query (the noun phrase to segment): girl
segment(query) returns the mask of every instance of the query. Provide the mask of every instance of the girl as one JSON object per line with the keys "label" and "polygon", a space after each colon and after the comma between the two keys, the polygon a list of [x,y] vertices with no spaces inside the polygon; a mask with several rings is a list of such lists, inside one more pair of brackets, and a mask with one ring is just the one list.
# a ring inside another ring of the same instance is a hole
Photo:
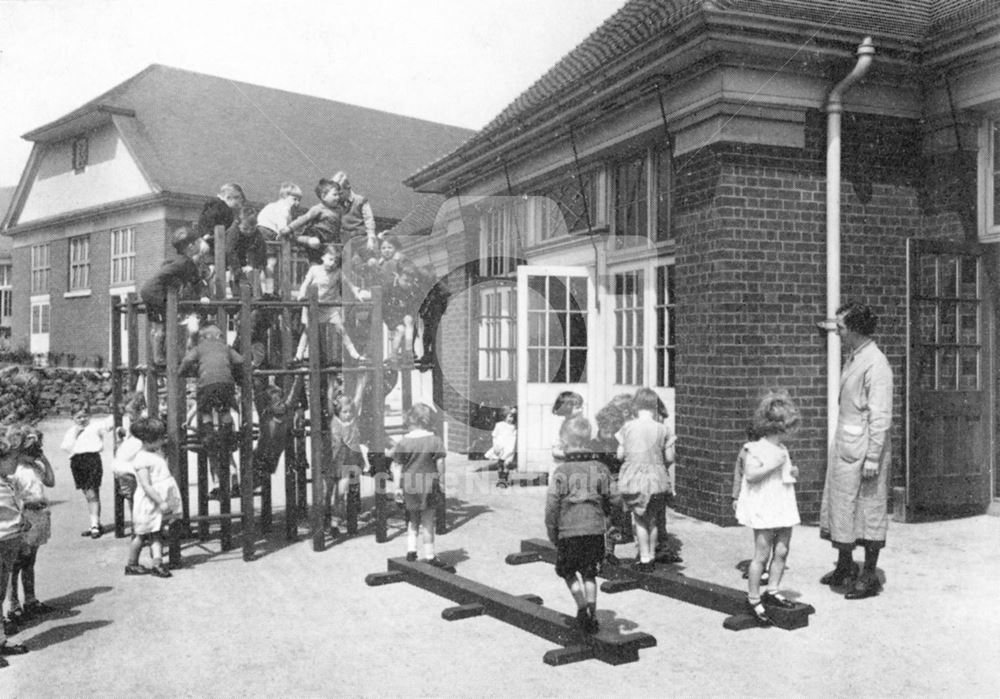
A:
{"label": "girl", "polygon": [[[327,245],[319,262],[310,267],[299,290],[299,299],[307,299],[310,288],[316,288],[319,304],[342,304],[342,291],[345,286],[350,290],[355,299],[360,299],[360,290],[342,275],[342,257],[340,247],[336,245]],[[360,362],[364,359],[355,347],[349,334],[345,332],[342,308],[338,305],[320,305],[318,322],[321,329],[324,323],[332,325],[342,340],[343,346],[353,359]],[[296,356],[296,360],[303,360],[307,355],[308,339],[305,331],[303,331]],[[308,320],[307,309],[302,310],[302,321],[305,326]]]}
{"label": "girl", "polygon": [[[139,575],[149,573],[162,578],[172,577],[171,573],[164,567],[162,554],[163,542],[162,528],[179,513],[181,506],[179,489],[168,469],[167,463],[161,452],[166,436],[166,427],[163,421],[157,418],[140,418],[133,423],[131,430],[133,435],[142,442],[142,448],[136,455],[133,461],[138,484],[132,515],[134,533],[130,545],[128,562],[125,568],[125,575]],[[150,570],[138,564],[143,544],[149,542],[153,566]]]}
{"label": "girl", "polygon": [[[38,616],[55,610],[38,600],[35,594],[35,563],[40,546],[49,540],[51,531],[51,516],[44,488],[55,486],[55,479],[51,464],[42,451],[42,434],[38,429],[27,427],[24,432],[24,439],[17,468],[12,476],[20,486],[22,494],[22,514],[29,527],[23,535],[22,545],[12,571],[10,584],[7,594],[8,613],[15,622],[23,618]],[[24,588],[24,605],[22,609],[18,595],[18,583],[19,577]]]}
{"label": "girl", "polygon": [[360,482],[360,476],[365,466],[365,461],[357,419],[357,413],[354,401],[346,396],[341,396],[332,408],[329,435],[331,446],[330,456],[321,469],[324,478],[326,499],[325,517],[327,526],[335,537],[340,534],[341,517],[334,517],[334,510],[341,511],[342,498],[348,497],[348,488]]}
{"label": "girl", "polygon": [[420,560],[436,567],[444,568],[448,565],[436,557],[434,546],[436,507],[444,496],[440,481],[445,467],[445,452],[442,440],[431,431],[434,424],[434,414],[430,406],[416,402],[406,414],[406,423],[409,431],[389,453],[392,463],[393,478],[397,485],[396,501],[405,505],[409,518],[407,526],[407,561],[418,561],[417,544],[418,533],[422,534],[423,556]]}
{"label": "girl", "polygon": [[515,407],[508,406],[501,409],[501,420],[495,423],[492,433],[492,447],[483,454],[485,458],[497,461],[498,469],[505,479],[505,472],[510,469],[516,457],[517,423],[517,411]]}
{"label": "girl", "polygon": [[123,420],[120,430],[121,442],[117,445],[112,462],[112,467],[117,495],[126,500],[130,511],[133,504],[137,483],[132,461],[142,446],[142,442],[131,433],[131,425],[142,416],[145,409],[145,397],[141,391],[135,391],[127,396],[125,400]]}
{"label": "girl", "polygon": [[[616,436],[626,422],[626,415],[612,402],[605,406],[596,414],[597,434],[590,442],[590,449],[596,459],[605,465],[609,471],[614,492],[617,492],[618,477],[622,466],[622,460],[618,453],[620,445]],[[619,502],[610,512],[605,533],[605,562],[609,565],[617,565],[619,561],[614,554],[616,544],[632,541],[631,526],[624,509]]]}
{"label": "girl", "polygon": [[413,349],[415,333],[415,318],[418,312],[421,300],[419,292],[420,270],[410,260],[402,260],[398,266],[398,270],[392,283],[385,288],[383,296],[383,321],[391,333],[390,361],[404,364],[413,362]]}
{"label": "girl", "polygon": [[100,492],[103,470],[101,456],[104,446],[104,436],[113,430],[114,426],[113,416],[98,422],[92,422],[89,407],[84,404],[75,411],[73,418],[74,423],[66,433],[61,445],[62,449],[71,454],[70,466],[76,488],[82,491],[87,502],[91,528],[82,532],[82,536],[89,536],[93,539],[101,538],[103,532],[100,520],[101,513]]}
{"label": "girl", "polygon": [[[12,477],[21,459],[21,452],[25,439],[25,429],[19,425],[0,426],[0,597],[5,597],[12,570],[21,548],[23,532],[27,526],[22,513],[21,500],[23,494],[19,482]],[[0,656],[23,654],[29,651],[23,644],[9,644],[4,624],[0,622]],[[0,662],[0,667],[4,666],[4,662]]]}
{"label": "girl", "polygon": [[659,399],[653,389],[643,388],[636,393],[632,403],[635,419],[625,423],[616,435],[622,446],[623,465],[619,477],[619,488],[623,500],[632,514],[639,559],[635,566],[636,571],[649,572],[654,569],[654,556],[659,533],[656,514],[659,509],[664,509],[666,494],[670,487],[667,468],[674,460],[674,437],[667,426],[657,418]]}
{"label": "girl", "polygon": [[[571,391],[563,391],[557,397],[553,405],[552,414],[563,417],[564,418],[563,425],[568,418],[582,415],[583,411],[583,397],[578,393]],[[565,447],[560,436],[553,445],[552,450],[552,455],[555,460],[560,461],[565,457]]]}
{"label": "girl", "polygon": [[[765,605],[788,608],[795,606],[778,592],[785,566],[793,526],[800,522],[793,485],[799,471],[792,463],[783,442],[799,425],[799,413],[786,391],[768,393],[761,401],[754,414],[753,429],[760,439],[744,444],[741,453],[743,471],[739,496],[736,505],[736,516],[739,523],[754,530],[754,553],[748,569],[748,587],[747,604],[754,619],[761,625],[771,624]],[[762,574],[771,556],[770,573],[766,591],[762,595],[760,589]]]}
{"label": "girl", "polygon": [[400,240],[391,234],[386,234],[382,237],[379,249],[379,257],[368,260],[368,276],[374,283],[379,284],[386,288],[392,284],[397,273],[401,262],[406,259],[402,252],[402,246]]}

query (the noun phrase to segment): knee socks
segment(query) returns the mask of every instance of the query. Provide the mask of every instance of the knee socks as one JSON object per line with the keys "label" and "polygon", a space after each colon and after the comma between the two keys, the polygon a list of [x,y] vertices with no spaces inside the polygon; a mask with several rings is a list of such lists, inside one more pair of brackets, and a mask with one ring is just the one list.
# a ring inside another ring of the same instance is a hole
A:
{"label": "knee socks", "polygon": [[865,553],[864,568],[864,572],[870,574],[875,574],[881,546],[867,542],[864,547]]}

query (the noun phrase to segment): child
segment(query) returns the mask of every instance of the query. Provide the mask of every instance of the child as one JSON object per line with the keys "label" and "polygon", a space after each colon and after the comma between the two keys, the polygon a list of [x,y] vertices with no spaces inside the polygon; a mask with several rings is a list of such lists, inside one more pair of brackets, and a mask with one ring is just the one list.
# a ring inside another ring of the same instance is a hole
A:
{"label": "child", "polygon": [[346,173],[338,170],[328,181],[336,185],[340,191],[340,207],[343,212],[341,225],[342,231],[342,241],[346,245],[353,239],[360,241],[361,237],[365,236],[365,247],[370,253],[374,254],[377,248],[376,222],[371,205],[367,198],[363,195],[353,191],[351,183]]}
{"label": "child", "polygon": [[226,252],[227,280],[231,294],[239,296],[239,282],[244,279],[248,280],[255,296],[260,297],[260,289],[257,272],[262,271],[266,263],[266,249],[263,235],[257,228],[257,210],[253,206],[245,204],[238,209],[236,219],[226,232]]}
{"label": "child", "polygon": [[385,289],[393,284],[401,262],[407,259],[402,252],[402,246],[400,241],[397,237],[390,234],[384,234],[379,245],[379,256],[369,259],[367,263],[368,268],[367,275],[373,284],[379,284]]}
{"label": "child", "polygon": [[550,479],[546,498],[545,521],[548,537],[557,548],[556,574],[565,581],[577,605],[577,620],[584,633],[592,634],[598,632],[598,623],[596,618],[597,572],[604,555],[605,519],[612,506],[611,476],[606,466],[595,459],[590,451],[591,425],[587,418],[577,415],[566,418],[560,430],[565,456]]}
{"label": "child", "polygon": [[484,453],[484,457],[496,461],[502,479],[506,479],[506,471],[512,468],[516,457],[517,425],[517,407],[508,406],[501,409],[501,420],[495,423],[492,433],[492,447]]}
{"label": "child", "polygon": [[[608,468],[613,489],[617,492],[618,475],[622,465],[622,460],[619,454],[620,445],[616,436],[626,422],[625,415],[615,404],[610,403],[597,412],[595,419],[597,426],[597,435],[591,440],[590,448],[595,458]],[[605,536],[606,564],[615,565],[619,562],[614,553],[616,544],[632,540],[631,531],[631,524],[628,520],[626,512],[620,505],[610,512]]]}
{"label": "child", "polygon": [[[307,299],[310,288],[316,288],[319,304],[341,304],[343,289],[346,286],[357,300],[361,295],[360,290],[343,276],[341,268],[342,257],[340,247],[333,244],[326,246],[319,263],[310,267],[299,290],[299,299]],[[340,305],[321,305],[319,309],[318,326],[321,330],[324,324],[332,325],[341,339],[344,348],[355,361],[363,361],[364,357],[357,350],[350,336],[344,329],[344,315]],[[300,361],[307,356],[308,338],[304,329],[295,358]],[[307,309],[302,310],[302,324],[307,326],[308,317]]]}
{"label": "child", "polygon": [[397,485],[396,501],[404,505],[409,516],[407,528],[407,561],[418,561],[417,545],[418,531],[422,534],[423,546],[423,556],[422,561],[436,567],[444,568],[448,565],[436,557],[434,546],[436,508],[443,495],[440,480],[445,464],[445,452],[442,440],[431,431],[434,424],[434,414],[430,407],[422,403],[415,403],[406,414],[406,425],[410,430],[388,454],[391,458],[394,480]]}
{"label": "child", "polygon": [[199,295],[203,296],[208,292],[203,284],[201,271],[197,263],[198,259],[207,254],[207,247],[188,227],[180,227],[173,232],[172,237],[176,255],[163,263],[157,273],[141,287],[140,296],[145,304],[152,342],[152,352],[151,365],[162,367],[166,362],[165,337],[165,320],[167,292],[170,288],[182,289],[186,286],[196,289]]}
{"label": "child", "polygon": [[[205,444],[211,454],[216,442],[216,429],[223,444],[231,444],[234,427],[231,410],[236,409],[235,394],[235,378],[241,369],[243,357],[225,343],[221,330],[216,325],[208,325],[199,330],[199,343],[187,352],[180,364],[179,376],[197,376],[196,402],[201,421]],[[220,468],[219,459],[209,458],[213,477],[218,481]]]}
{"label": "child", "polygon": [[[302,190],[297,184],[290,182],[283,182],[279,187],[279,197],[277,201],[267,204],[257,214],[257,227],[265,241],[273,241],[278,239],[279,232],[287,228],[293,217],[293,209],[297,207],[302,197]],[[266,263],[261,278],[261,289],[263,294],[275,294],[274,282],[277,264],[277,257],[274,253],[266,252]]]}
{"label": "child", "polygon": [[207,244],[210,253],[214,255],[214,247],[215,237],[214,232],[215,226],[220,225],[228,229],[233,223],[236,218],[236,213],[246,202],[244,193],[240,185],[233,183],[227,183],[222,185],[216,197],[207,201],[204,205],[197,224],[198,234]]}
{"label": "child", "polygon": [[325,517],[327,525],[334,536],[339,535],[342,518],[334,516],[334,510],[342,511],[340,507],[342,499],[347,497],[349,487],[360,482],[360,476],[365,467],[365,461],[354,401],[350,397],[342,396],[334,404],[330,421],[329,436],[331,447],[329,458],[321,467],[325,484],[326,502]]}
{"label": "child", "polygon": [[104,448],[104,437],[114,429],[113,417],[98,421],[91,421],[89,406],[83,404],[75,410],[73,418],[74,423],[67,431],[61,445],[63,450],[70,453],[70,466],[76,488],[82,491],[87,502],[91,528],[82,532],[82,536],[89,536],[93,539],[101,538],[103,532],[100,520],[101,513],[100,488],[103,472],[101,453]]}
{"label": "child", "polygon": [[674,438],[668,427],[657,419],[658,396],[652,389],[644,388],[636,392],[632,405],[636,418],[625,423],[616,435],[622,446],[623,465],[619,475],[619,488],[622,498],[632,514],[639,557],[634,569],[641,572],[651,572],[654,568],[654,553],[659,535],[656,514],[658,508],[665,508],[665,500],[669,487],[667,467],[674,459],[673,451]]}
{"label": "child", "polygon": [[[35,564],[39,547],[49,540],[51,531],[51,515],[44,489],[54,487],[55,479],[51,464],[42,451],[42,433],[34,428],[25,428],[23,442],[17,467],[12,477],[17,482],[21,492],[22,514],[29,529],[23,534],[22,545],[12,570],[11,581],[7,594],[8,615],[15,621],[45,614],[55,610],[37,599],[35,591]],[[19,603],[18,584],[19,578],[23,586],[24,594],[24,607]]]}
{"label": "child", "polygon": [[296,218],[278,232],[283,236],[291,236],[305,251],[310,264],[317,264],[327,245],[334,244],[341,244],[341,218],[343,211],[340,205],[340,187],[326,178],[320,180],[315,189],[315,193],[320,202],[308,209],[306,213]]}
{"label": "child", "polygon": [[145,397],[141,391],[136,391],[125,396],[123,423],[118,436],[122,439],[115,449],[112,466],[116,493],[128,502],[128,508],[131,512],[137,484],[134,468],[132,462],[135,456],[142,447],[142,442],[131,433],[131,425],[142,416],[145,409]]}
{"label": "child", "polygon": [[410,260],[402,260],[398,266],[398,270],[392,283],[383,290],[383,321],[391,333],[390,358],[391,362],[408,363],[413,361],[412,349],[414,341],[414,319],[417,314],[420,303],[418,289],[420,274],[416,266]]}
{"label": "child", "polygon": [[[583,397],[578,393],[571,391],[563,391],[557,397],[553,405],[552,414],[563,417],[565,421],[571,417],[582,415],[583,409]],[[556,461],[560,461],[564,456],[564,446],[560,437],[553,445],[552,450],[552,456]]]}
{"label": "child", "polygon": [[252,456],[258,483],[262,483],[264,479],[269,479],[275,473],[279,460],[285,451],[294,420],[295,408],[300,399],[303,383],[302,376],[296,376],[286,397],[278,385],[268,385],[265,389],[268,405],[259,413],[260,434]]}
{"label": "child", "polygon": [[[755,410],[753,428],[759,439],[744,445],[741,453],[744,468],[739,496],[736,505],[736,516],[739,523],[754,530],[754,554],[748,569],[748,588],[747,603],[752,616],[761,626],[770,624],[766,606],[789,608],[795,606],[778,592],[784,570],[793,526],[800,522],[794,487],[799,470],[792,463],[783,442],[799,425],[799,412],[786,391],[767,393]],[[766,591],[760,594],[761,578],[769,557],[772,557]]]}
{"label": "child", "polygon": [[[163,538],[162,531],[172,518],[179,515],[181,507],[180,493],[176,482],[170,473],[162,452],[166,436],[166,424],[158,418],[139,418],[132,426],[132,434],[142,442],[142,447],[133,460],[139,486],[137,490],[132,514],[133,526],[133,536],[130,543],[128,563],[125,567],[125,575],[140,575],[150,573],[156,577],[168,578],[173,576],[163,564]],[[139,564],[139,557],[144,543],[149,543],[153,566],[149,570]]]}
{"label": "child", "polygon": [[[21,505],[22,492],[19,483],[12,477],[21,458],[20,454],[24,439],[24,430],[18,425],[0,426],[0,598],[5,597],[12,570],[21,548],[23,533],[28,526],[23,517]],[[24,645],[8,643],[4,624],[0,623],[0,656],[23,654],[29,651]]]}

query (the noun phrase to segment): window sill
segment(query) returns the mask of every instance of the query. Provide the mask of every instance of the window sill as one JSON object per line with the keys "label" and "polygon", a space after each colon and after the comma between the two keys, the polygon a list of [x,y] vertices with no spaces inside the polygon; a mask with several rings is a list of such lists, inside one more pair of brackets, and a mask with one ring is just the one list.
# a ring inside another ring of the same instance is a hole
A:
{"label": "window sill", "polygon": [[65,292],[62,297],[65,299],[76,298],[89,297],[92,295],[92,291],[89,289],[82,290],[77,290]]}

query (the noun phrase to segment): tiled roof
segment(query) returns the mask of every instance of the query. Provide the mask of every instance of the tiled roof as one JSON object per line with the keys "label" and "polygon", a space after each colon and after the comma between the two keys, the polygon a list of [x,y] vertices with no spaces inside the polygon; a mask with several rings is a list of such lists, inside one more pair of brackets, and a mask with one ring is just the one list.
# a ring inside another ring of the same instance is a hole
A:
{"label": "tiled roof", "polygon": [[421,200],[416,207],[394,226],[388,232],[396,236],[403,236],[422,235],[428,233],[432,228],[441,210],[442,205],[447,201],[446,197],[441,195],[428,195]]}
{"label": "tiled roof", "polygon": [[630,0],[518,97],[481,130],[455,151],[413,175],[411,180],[445,160],[478,147],[503,130],[517,125],[530,117],[542,107],[556,103],[562,94],[581,85],[583,80],[601,76],[611,62],[619,60],[678,27],[686,20],[702,12],[718,12],[780,18],[814,25],[818,28],[847,30],[869,35],[890,37],[917,46],[933,32],[973,25],[985,18],[1000,16],[1000,0]]}
{"label": "tiled roof", "polygon": [[25,136],[32,140],[41,138],[52,127],[106,106],[134,111],[136,117],[115,116],[125,138],[155,187],[163,191],[211,196],[223,182],[240,182],[250,201],[266,202],[275,199],[279,182],[292,179],[309,194],[319,177],[346,170],[356,190],[370,198],[376,216],[401,219],[425,197],[402,185],[403,178],[420,166],[452,150],[471,136],[470,130],[160,65],[153,65],[66,116]]}

